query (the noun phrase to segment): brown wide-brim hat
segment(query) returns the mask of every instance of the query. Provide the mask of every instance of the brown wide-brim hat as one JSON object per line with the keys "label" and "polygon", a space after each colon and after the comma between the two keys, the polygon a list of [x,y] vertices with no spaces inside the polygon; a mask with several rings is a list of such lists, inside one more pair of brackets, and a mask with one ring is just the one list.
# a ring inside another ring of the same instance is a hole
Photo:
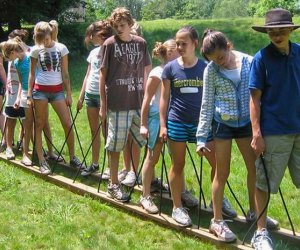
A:
{"label": "brown wide-brim hat", "polygon": [[295,25],[292,21],[292,17],[291,13],[287,10],[280,8],[275,8],[277,9],[272,9],[267,12],[266,14],[265,25],[261,26],[252,26],[252,30],[253,29],[258,32],[267,33],[267,29],[272,28],[286,28],[290,27],[294,30],[300,27],[300,25]]}

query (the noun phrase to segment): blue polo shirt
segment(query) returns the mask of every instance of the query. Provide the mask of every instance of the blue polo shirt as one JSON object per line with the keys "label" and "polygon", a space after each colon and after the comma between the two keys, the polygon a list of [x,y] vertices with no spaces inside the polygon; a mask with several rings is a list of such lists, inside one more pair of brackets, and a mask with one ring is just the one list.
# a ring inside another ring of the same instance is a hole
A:
{"label": "blue polo shirt", "polygon": [[290,42],[290,46],[289,55],[284,55],[280,53],[272,43],[258,52],[255,56],[252,63],[250,72],[249,85],[250,90],[253,89],[258,89],[262,91],[261,102],[261,110],[260,123],[263,136],[270,135],[279,135],[296,134],[300,133],[300,45]]}

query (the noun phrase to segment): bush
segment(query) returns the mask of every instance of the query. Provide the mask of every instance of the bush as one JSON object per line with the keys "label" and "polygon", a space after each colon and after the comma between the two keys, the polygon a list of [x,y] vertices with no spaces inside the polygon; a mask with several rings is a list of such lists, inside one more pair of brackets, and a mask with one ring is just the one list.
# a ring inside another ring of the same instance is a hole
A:
{"label": "bush", "polygon": [[69,56],[72,58],[75,58],[79,56],[86,56],[88,52],[84,45],[84,39],[85,31],[88,25],[89,24],[83,23],[76,23],[72,24],[64,24],[59,26],[59,31],[58,38],[59,42],[65,44],[70,52]]}

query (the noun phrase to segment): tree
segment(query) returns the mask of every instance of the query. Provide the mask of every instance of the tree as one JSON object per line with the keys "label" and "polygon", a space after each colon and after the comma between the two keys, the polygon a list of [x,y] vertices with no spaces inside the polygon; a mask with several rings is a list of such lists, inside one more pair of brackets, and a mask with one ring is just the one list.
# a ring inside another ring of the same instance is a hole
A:
{"label": "tree", "polygon": [[8,25],[8,33],[12,30],[17,28],[21,28],[21,21],[25,21],[34,23],[40,20],[46,20],[54,19],[58,20],[61,13],[62,13],[71,7],[75,6],[82,1],[72,0],[34,0],[36,1],[28,0],[0,0],[0,7],[1,5],[0,14],[0,31],[2,28],[2,24],[7,23]]}
{"label": "tree", "polygon": [[295,13],[297,8],[298,1],[296,0],[260,0],[256,2],[255,2],[250,5],[253,15],[260,16],[264,16],[267,11],[273,8],[283,8],[288,10],[292,13]]}
{"label": "tree", "polygon": [[217,1],[214,7],[212,15],[213,18],[225,18],[244,17],[249,16],[248,7],[249,1],[247,0],[220,0],[218,1]]}

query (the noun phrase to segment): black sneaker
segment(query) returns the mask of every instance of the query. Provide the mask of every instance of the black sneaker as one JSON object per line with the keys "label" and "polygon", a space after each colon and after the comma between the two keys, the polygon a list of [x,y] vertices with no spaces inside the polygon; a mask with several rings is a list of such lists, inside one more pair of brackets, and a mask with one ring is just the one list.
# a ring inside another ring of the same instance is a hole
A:
{"label": "black sneaker", "polygon": [[160,192],[160,189],[162,189],[162,192],[165,193],[169,192],[169,189],[168,184],[163,183],[163,185],[160,178],[155,178],[151,183],[151,187],[150,192],[152,193],[156,192]]}
{"label": "black sneaker", "polygon": [[75,156],[74,155],[70,161],[70,166],[79,169],[77,168],[84,169],[83,163]]}
{"label": "black sneaker", "polygon": [[88,176],[95,172],[99,170],[99,165],[96,165],[92,164],[92,165],[86,168],[81,172],[81,176]]}

